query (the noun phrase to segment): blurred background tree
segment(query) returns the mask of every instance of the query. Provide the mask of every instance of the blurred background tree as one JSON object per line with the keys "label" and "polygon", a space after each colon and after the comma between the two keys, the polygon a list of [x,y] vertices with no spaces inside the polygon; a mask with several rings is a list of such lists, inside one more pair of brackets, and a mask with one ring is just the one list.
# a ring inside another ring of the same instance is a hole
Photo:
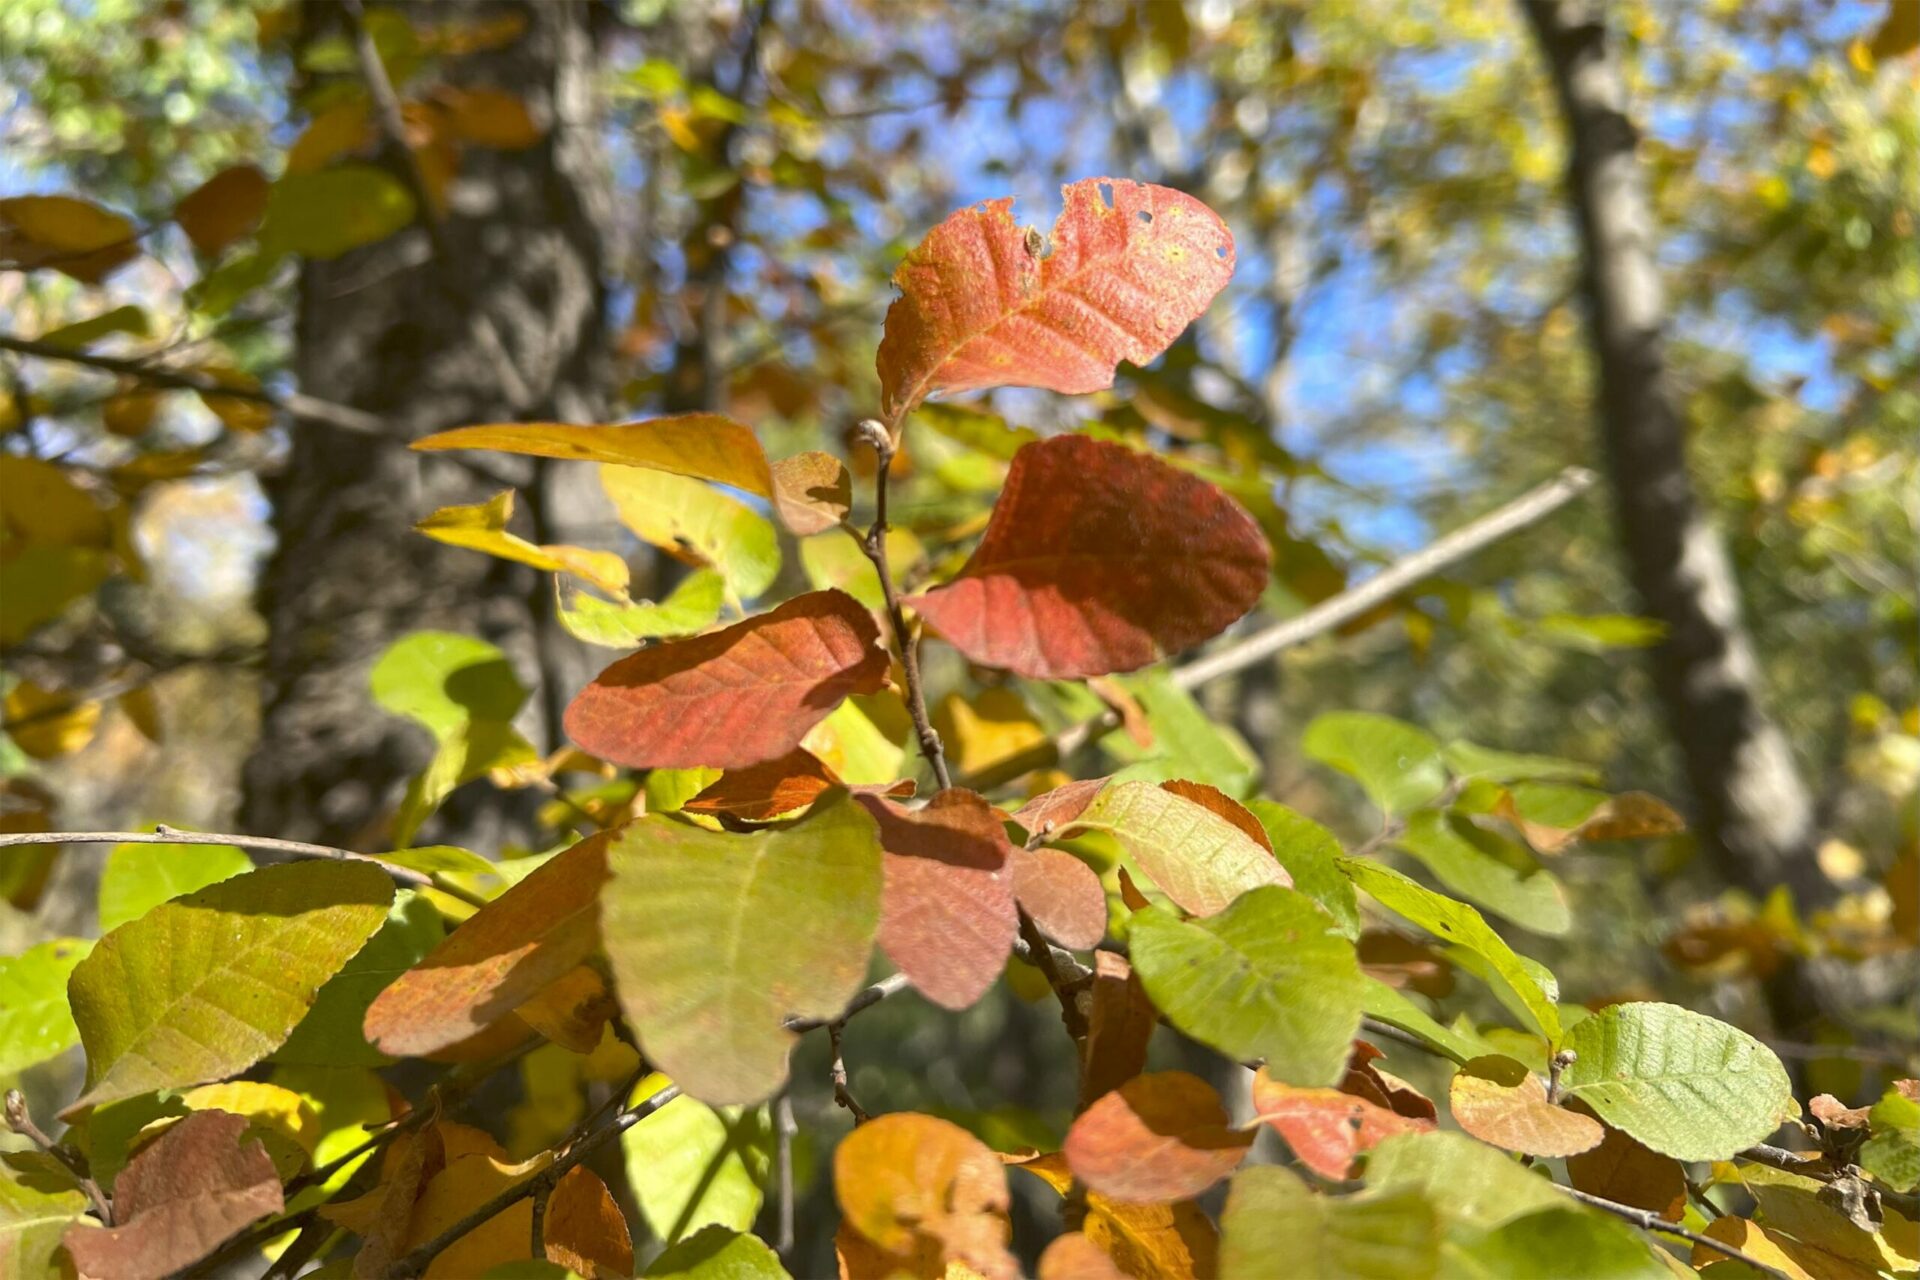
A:
{"label": "blurred background tree", "polygon": [[[1223,734],[1162,685],[1136,684],[1156,745],[1099,744],[1113,763],[1160,757],[1239,792],[1255,787],[1356,835],[1360,804],[1298,753],[1300,726],[1332,706],[1387,711],[1453,737],[1594,762],[1610,787],[1670,796],[1696,821],[1694,835],[1558,861],[1583,927],[1544,945],[1574,999],[1682,988],[1764,1025],[1756,983],[1802,952],[1902,965],[1906,996],[1781,1032],[1839,1046],[1808,1060],[1823,1087],[1843,1086],[1874,1046],[1920,1040],[1912,946],[1920,939],[1920,107],[1916,0],[1623,1],[1601,7],[1438,0],[1124,0],[972,6],[857,0],[249,5],[232,0],[15,0],[0,10],[0,195],[75,194],[127,221],[91,243],[70,209],[50,232],[17,202],[1,206],[0,467],[0,656],[7,682],[0,824],[106,828],[158,820],[385,847],[412,780],[452,749],[458,785],[417,837],[502,854],[554,844],[575,808],[625,799],[546,778],[525,789],[466,739],[452,748],[373,701],[369,671],[390,644],[423,627],[488,640],[511,667],[499,709],[532,755],[560,748],[555,710],[602,660],[563,627],[548,577],[411,533],[433,509],[519,488],[514,529],[535,542],[618,548],[633,564],[633,598],[660,599],[686,580],[685,560],[629,538],[597,489],[561,463],[515,470],[400,447],[431,430],[491,420],[609,421],[673,411],[726,410],[779,446],[836,448],[873,405],[872,350],[899,254],[950,207],[1009,191],[1045,227],[1061,180],[1102,171],[1186,188],[1226,215],[1241,244],[1239,276],[1194,336],[1105,395],[1068,404],[1022,391],[927,415],[902,493],[906,572],[922,574],[960,549],[1004,475],[1006,424],[1148,436],[1205,466],[1256,512],[1280,553],[1266,613],[1293,613],[1573,461],[1610,466],[1627,533],[1724,545],[1725,576],[1694,570],[1624,554],[1619,517],[1591,501],[1423,586],[1370,619],[1203,695]],[[1593,424],[1619,374],[1588,338],[1571,68],[1599,48],[1632,133],[1597,138],[1645,189],[1634,262],[1593,269],[1658,273],[1665,473]],[[869,1099],[1021,1127],[1055,1122],[1060,1083],[1032,1079],[1021,1035],[1050,1016],[1009,997],[952,1022],[891,1009],[856,1028]],[[953,662],[933,673],[948,732],[983,758],[1061,722],[1053,690],[979,683]],[[90,862],[82,855],[0,865],[7,941],[83,928]],[[1716,724],[1683,659],[1745,642],[1732,718]],[[1714,754],[1729,725],[1759,742],[1776,786],[1731,814],[1741,754]],[[748,596],[849,572],[791,541]],[[1689,530],[1641,527],[1676,484],[1691,495]],[[864,748],[898,764],[901,727],[881,716]],[[972,1114],[982,1081],[1022,1111]],[[1680,597],[1719,621],[1689,636]],[[222,174],[196,216],[180,201]]]}

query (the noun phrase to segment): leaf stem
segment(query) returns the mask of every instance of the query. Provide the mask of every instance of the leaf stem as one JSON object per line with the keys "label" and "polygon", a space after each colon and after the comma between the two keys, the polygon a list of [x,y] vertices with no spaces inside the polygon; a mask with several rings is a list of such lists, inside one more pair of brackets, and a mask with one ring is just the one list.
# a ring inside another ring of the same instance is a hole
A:
{"label": "leaf stem", "polygon": [[377,856],[334,847],[268,837],[187,831],[160,824],[152,831],[29,832],[0,835],[0,849],[17,846],[61,844],[118,844],[230,846],[284,854],[305,859],[372,863],[390,875],[395,881],[412,888],[432,888],[477,908],[486,906],[488,900],[440,877],[404,867]]}
{"label": "leaf stem", "polygon": [[8,1127],[15,1133],[26,1138],[61,1165],[89,1200],[96,1215],[105,1226],[112,1227],[115,1223],[111,1204],[96,1180],[92,1177],[85,1157],[50,1138],[32,1119],[28,1110],[24,1094],[19,1089],[9,1089],[4,1096],[4,1113]]}
{"label": "leaf stem", "polygon": [[875,518],[860,545],[877,572],[888,618],[905,676],[907,704],[922,756],[927,760],[940,791],[951,788],[953,783],[940,738],[928,715],[916,644],[889,571],[886,541],[891,462],[898,453],[894,436],[885,425],[870,419],[860,423],[860,434],[876,453]]}
{"label": "leaf stem", "polygon": [[1586,1205],[1615,1215],[1644,1231],[1661,1233],[1682,1238],[1695,1245],[1705,1247],[1744,1264],[1778,1280],[1792,1280],[1788,1273],[1736,1248],[1678,1224],[1667,1221],[1654,1212],[1607,1199],[1572,1187],[1555,1183],[1557,1189]]}

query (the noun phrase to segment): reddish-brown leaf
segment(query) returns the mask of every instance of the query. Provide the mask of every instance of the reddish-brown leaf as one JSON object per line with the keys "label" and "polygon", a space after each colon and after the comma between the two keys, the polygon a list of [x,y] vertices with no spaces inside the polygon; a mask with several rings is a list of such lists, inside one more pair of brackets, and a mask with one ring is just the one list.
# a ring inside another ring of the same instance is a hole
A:
{"label": "reddish-brown leaf", "polygon": [[1083,812],[1110,780],[1105,777],[1069,782],[1030,800],[1013,814],[1013,819],[1031,834],[1047,835],[1068,826]]}
{"label": "reddish-brown leaf", "polygon": [[379,994],[365,1015],[364,1032],[371,1043],[394,1056],[416,1056],[440,1050],[471,1037],[533,998],[591,956],[599,945],[597,893],[609,877],[606,852],[611,833],[602,832],[558,854],[467,920],[419,963]]}
{"label": "reddish-brown leaf", "polygon": [[[764,821],[805,808],[832,787],[845,785],[830,767],[802,747],[776,759],[727,772],[681,807],[686,813],[727,814],[745,821]],[[895,798],[911,797],[916,789],[912,780],[903,780],[886,787],[853,787],[854,791],[873,791]]]}
{"label": "reddish-brown leaf", "polygon": [[283,1192],[272,1162],[258,1138],[242,1143],[248,1119],[219,1110],[196,1111],[175,1123],[132,1159],[116,1180],[113,1207],[118,1226],[107,1228],[75,1225],[62,1237],[82,1280],[157,1280],[202,1260],[248,1225],[283,1208]]}
{"label": "reddish-brown leaf", "polygon": [[1081,1104],[1092,1102],[1139,1075],[1145,1068],[1149,1043],[1157,1024],[1157,1012],[1127,960],[1113,951],[1101,950],[1095,952],[1095,965],[1087,1009],[1088,1032],[1082,1051]]}
{"label": "reddish-brown leaf", "polygon": [[1067,851],[1043,848],[1034,850],[1015,849],[1013,856],[1013,889],[1017,901],[1043,933],[1061,945],[1075,950],[1095,947],[1105,935],[1108,917],[1105,891],[1093,869]]}
{"label": "reddish-brown leaf", "polygon": [[259,168],[251,164],[241,164],[222,170],[179,201],[175,208],[175,219],[198,251],[204,254],[214,254],[255,229],[264,215],[268,194],[268,181]]}
{"label": "reddish-brown leaf", "polygon": [[885,954],[930,1000],[952,1010],[971,1006],[1003,971],[1017,928],[1010,858],[1014,852],[992,807],[975,792],[953,788],[936,794],[923,809],[909,809],[878,795],[856,795],[876,821],[883,850],[885,877],[878,941]]}
{"label": "reddish-brown leaf", "polygon": [[1364,972],[1391,987],[1410,989],[1437,1000],[1453,993],[1455,982],[1452,964],[1438,950],[1398,932],[1387,929],[1365,929],[1355,947]]}
{"label": "reddish-brown leaf", "polygon": [[1077,394],[1109,387],[1121,360],[1144,365],[1165,351],[1226,284],[1234,269],[1233,236],[1219,217],[1200,201],[1167,187],[1092,177],[1064,187],[1064,209],[1052,232],[1050,254],[1042,237],[1015,224],[1008,197],[957,211],[937,226],[901,263],[893,278],[902,295],[890,306],[877,360],[884,415],[893,424],[931,392],[1019,385]]}
{"label": "reddish-brown leaf", "polygon": [[1115,1200],[1130,1202],[1165,1202],[1195,1197],[1229,1174],[1240,1164],[1252,1142],[1252,1133],[1232,1130],[1217,1091],[1195,1075],[1175,1071],[1138,1076],[1098,1099],[1074,1121],[1062,1148],[1072,1172],[1092,1189]]}
{"label": "reddish-brown leaf", "polygon": [[[1162,789],[1195,803],[1229,822],[1251,838],[1271,855],[1274,851],[1270,838],[1256,817],[1238,802],[1211,785],[1183,779],[1163,781],[1160,785]],[[1291,877],[1282,869],[1281,884],[1292,885]]]}
{"label": "reddish-brown leaf", "polygon": [[1254,1078],[1253,1099],[1258,1118],[1276,1129],[1303,1164],[1325,1177],[1342,1180],[1353,1175],[1355,1158],[1395,1134],[1432,1130],[1434,1122],[1401,1116],[1368,1100],[1339,1089],[1294,1087],[1271,1079],[1262,1071]]}
{"label": "reddish-brown leaf", "polygon": [[1016,454],[982,540],[956,579],[908,601],[923,618],[972,661],[1037,678],[1074,678],[1133,670],[1213,638],[1255,606],[1268,578],[1270,548],[1251,516],[1213,485],[1146,454],[1077,434],[1027,444]]}
{"label": "reddish-brown leaf", "polygon": [[836,528],[852,509],[851,478],[845,464],[825,452],[811,451],[771,463],[771,475],[774,506],[785,526],[796,535],[806,536]]}
{"label": "reddish-brown leaf", "polygon": [[389,1147],[382,1162],[380,1183],[372,1190],[354,1199],[323,1204],[319,1210],[321,1217],[362,1237],[362,1245],[354,1257],[353,1280],[380,1280],[404,1252],[414,1206],[424,1186],[445,1166],[447,1156],[441,1124],[431,1124],[420,1130],[401,1134]]}
{"label": "reddish-brown leaf", "polygon": [[850,694],[876,692],[885,685],[889,662],[870,612],[843,591],[829,590],[803,594],[767,613],[710,634],[648,648],[611,665],[574,698],[565,715],[566,730],[576,744],[595,756],[634,768],[745,767],[783,756]]}
{"label": "reddish-brown leaf", "polygon": [[1353,1043],[1347,1071],[1338,1088],[1403,1117],[1431,1121],[1437,1119],[1437,1108],[1433,1102],[1407,1083],[1373,1065],[1384,1054],[1370,1042],[1356,1039]]}
{"label": "reddish-brown leaf", "polygon": [[1466,1133],[1506,1150],[1541,1157],[1563,1157],[1590,1150],[1603,1140],[1604,1128],[1596,1119],[1548,1101],[1545,1083],[1516,1060],[1500,1055],[1482,1055],[1463,1065],[1450,1082],[1450,1104],[1455,1120]]}
{"label": "reddish-brown leaf", "polygon": [[[1566,1166],[1570,1183],[1580,1190],[1655,1213],[1668,1221],[1681,1220],[1688,1200],[1684,1169],[1678,1160],[1651,1150],[1623,1132],[1608,1127],[1601,1142],[1590,1150],[1567,1157]],[[1587,1115],[1593,1114],[1577,1099],[1573,1105]]]}

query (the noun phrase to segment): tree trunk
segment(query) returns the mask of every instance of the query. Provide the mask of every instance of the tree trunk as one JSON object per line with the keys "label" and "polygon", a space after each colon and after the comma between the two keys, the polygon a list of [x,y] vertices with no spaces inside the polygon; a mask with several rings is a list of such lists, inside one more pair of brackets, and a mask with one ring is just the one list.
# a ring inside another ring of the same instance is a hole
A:
{"label": "tree trunk", "polygon": [[[595,421],[602,411],[608,363],[603,264],[608,195],[590,89],[594,57],[588,5],[570,0],[514,4],[443,0],[405,10],[416,25],[524,14],[525,33],[505,48],[446,59],[443,74],[455,83],[503,88],[524,100],[549,131],[525,151],[466,148],[449,190],[439,253],[424,224],[336,260],[306,264],[300,280],[296,369],[302,389],[379,415],[390,435],[377,439],[306,425],[296,428],[286,465],[269,485],[278,548],[263,578],[263,606],[270,629],[262,739],[246,770],[244,818],[248,830],[336,844],[373,840],[407,778],[425,765],[432,747],[423,731],[377,709],[367,690],[370,665],[398,635],[426,627],[480,636],[504,648],[528,687],[538,687],[525,724],[537,744],[558,732],[552,712],[595,669],[592,658],[552,625],[551,586],[544,575],[428,540],[410,526],[441,505],[479,501],[509,484],[518,489],[532,537],[609,545],[593,495],[576,492],[587,468],[535,466],[494,454],[413,454],[403,442],[452,426],[503,420]],[[515,829],[498,802],[478,786],[461,792],[443,816],[440,836],[493,845]],[[342,9],[326,6],[307,11],[314,35],[341,34]]]}
{"label": "tree trunk", "polygon": [[1787,884],[1804,910],[1831,897],[1832,888],[1815,863],[1813,805],[1786,738],[1765,709],[1756,662],[1741,618],[1739,588],[1722,540],[1694,492],[1685,455],[1685,429],[1667,384],[1663,337],[1666,319],[1649,206],[1634,151],[1638,133],[1626,115],[1624,86],[1608,44],[1603,5],[1582,0],[1524,0],[1561,102],[1571,147],[1568,180],[1583,252],[1585,292],[1599,384],[1599,419],[1621,538],[1631,579],[1646,613],[1667,629],[1650,656],[1671,731],[1682,753],[1695,806],[1695,831],[1725,880],[1758,895]]}

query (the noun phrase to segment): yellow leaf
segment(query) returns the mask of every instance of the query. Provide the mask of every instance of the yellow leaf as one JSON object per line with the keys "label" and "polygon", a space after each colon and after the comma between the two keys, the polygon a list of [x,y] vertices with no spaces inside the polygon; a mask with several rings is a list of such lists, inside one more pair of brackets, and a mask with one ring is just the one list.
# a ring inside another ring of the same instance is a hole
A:
{"label": "yellow leaf", "polygon": [[532,146],[540,140],[544,132],[534,121],[525,102],[515,95],[496,89],[465,89],[445,88],[436,95],[436,100],[445,111],[450,129],[462,142],[495,149],[516,150]]}
{"label": "yellow leaf", "polygon": [[72,754],[84,749],[93,739],[101,714],[101,704],[96,701],[77,701],[72,693],[46,690],[29,681],[21,680],[9,691],[4,702],[6,732],[24,753],[37,759],[49,759]]}
{"label": "yellow leaf", "polygon": [[123,693],[117,701],[120,708],[139,731],[150,742],[159,745],[163,742],[164,730],[157,703],[150,685],[142,685]]}
{"label": "yellow leaf", "polygon": [[[625,1224],[600,1178],[583,1168],[576,1168],[559,1180],[549,1200],[545,1237],[547,1258],[586,1274],[595,1274],[596,1263],[620,1275],[632,1274],[632,1251]],[[548,1152],[523,1164],[509,1164],[484,1152],[456,1155],[455,1143],[447,1142],[447,1165],[430,1180],[414,1209],[406,1249],[414,1249],[460,1221],[477,1206],[551,1163]],[[463,1236],[435,1259],[425,1273],[427,1280],[449,1280],[482,1275],[498,1264],[531,1258],[531,1201],[523,1198]]]}
{"label": "yellow leaf", "polygon": [[412,443],[416,450],[479,449],[567,460],[591,461],[661,471],[722,483],[766,498],[774,495],[771,467],[752,429],[721,414],[693,413],[634,423],[586,426],[550,423],[499,424],[471,426],[440,432]]}
{"label": "yellow leaf", "polygon": [[957,772],[968,775],[979,774],[998,762],[1046,741],[1049,735],[1027,708],[1019,693],[1009,686],[986,689],[970,700],[950,693],[942,699],[932,717]]}
{"label": "yellow leaf", "polygon": [[138,229],[130,219],[85,200],[65,195],[37,195],[0,199],[0,263],[30,269],[46,265],[84,283],[95,283],[138,254]]}
{"label": "yellow leaf", "polygon": [[[1124,1274],[1137,1280],[1186,1280],[1214,1275],[1219,1234],[1206,1214],[1192,1200],[1155,1204],[1118,1202],[1089,1190],[1084,1233]],[[1064,1197],[1073,1180],[1062,1153],[1003,1157],[1009,1165],[1036,1176]]]}
{"label": "yellow leaf", "polygon": [[[230,430],[245,433],[258,432],[270,425],[273,418],[272,406],[261,400],[245,396],[230,396],[201,392],[200,397],[205,405]],[[260,385],[256,378],[239,370],[222,366],[203,367],[200,372],[222,386],[245,391],[259,391]]]}
{"label": "yellow leaf", "polygon": [[0,559],[12,554],[22,542],[69,546],[108,547],[111,529],[105,511],[85,492],[78,488],[61,468],[41,460],[8,454],[0,456]]}
{"label": "yellow leaf", "polygon": [[608,464],[599,468],[602,485],[624,525],[641,539],[680,559],[719,570],[735,602],[760,595],[772,584],[781,564],[778,536],[771,522],[747,505],[696,479],[666,471]]}
{"label": "yellow leaf", "polygon": [[417,531],[440,542],[478,551],[546,571],[570,573],[624,600],[629,580],[628,564],[617,554],[565,545],[538,546],[506,531],[514,509],[514,491],[504,489],[484,503],[445,507],[415,525]]}
{"label": "yellow leaf", "polygon": [[310,123],[289,148],[286,159],[286,173],[291,174],[309,173],[323,168],[335,159],[370,145],[375,137],[367,99],[357,96],[333,104],[314,115]]}
{"label": "yellow leaf", "polygon": [[219,1110],[247,1118],[273,1162],[278,1175],[284,1181],[296,1174],[312,1155],[322,1131],[318,1115],[302,1095],[279,1085],[248,1081],[237,1081],[200,1086],[183,1094],[180,1099],[191,1111]]}

